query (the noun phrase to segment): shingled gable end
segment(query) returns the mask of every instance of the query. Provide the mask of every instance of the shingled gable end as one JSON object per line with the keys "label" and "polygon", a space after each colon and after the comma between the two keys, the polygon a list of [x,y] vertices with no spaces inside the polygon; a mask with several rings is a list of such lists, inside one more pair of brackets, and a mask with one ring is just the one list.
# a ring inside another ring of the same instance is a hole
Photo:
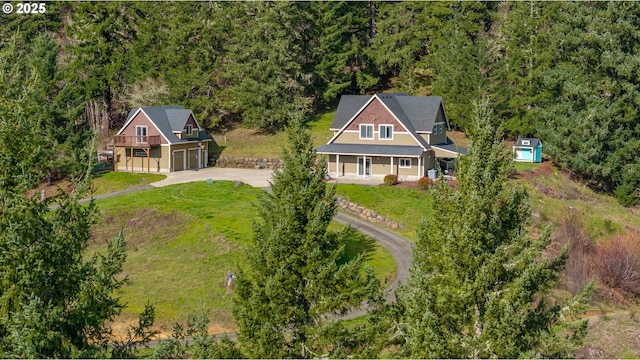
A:
{"label": "shingled gable end", "polygon": [[188,170],[196,170],[207,166],[209,143],[213,140],[200,126],[191,111],[180,106],[160,106],[156,107],[139,107],[131,110],[124,125],[113,139],[115,171],[125,171],[164,172]]}
{"label": "shingled gable end", "polygon": [[319,147],[317,153],[328,157],[328,172],[333,177],[349,176],[368,177],[382,177],[388,174],[394,174],[406,179],[418,178],[427,175],[428,170],[438,168],[451,169],[459,154],[466,154],[466,150],[458,147],[445,135],[449,127],[441,97],[410,96],[404,93],[393,94],[357,95],[348,95],[342,96],[331,127],[334,135],[327,144]]}

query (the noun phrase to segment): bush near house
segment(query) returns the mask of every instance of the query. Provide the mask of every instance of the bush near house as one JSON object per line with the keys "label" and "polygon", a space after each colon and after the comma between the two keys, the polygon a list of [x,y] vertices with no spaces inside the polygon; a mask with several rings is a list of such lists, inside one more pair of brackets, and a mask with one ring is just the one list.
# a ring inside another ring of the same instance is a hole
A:
{"label": "bush near house", "polygon": [[418,187],[422,190],[426,190],[432,186],[434,185],[434,181],[431,179],[427,177],[421,177],[418,182]]}
{"label": "bush near house", "polygon": [[398,183],[398,179],[397,175],[391,174],[384,176],[384,184],[387,186],[392,186],[397,184]]}

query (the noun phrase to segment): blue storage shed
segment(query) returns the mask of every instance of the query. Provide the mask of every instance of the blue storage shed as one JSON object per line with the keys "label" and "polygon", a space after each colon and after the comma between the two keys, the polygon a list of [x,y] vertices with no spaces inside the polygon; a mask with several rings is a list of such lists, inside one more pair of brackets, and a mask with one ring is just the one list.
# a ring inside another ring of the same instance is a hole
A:
{"label": "blue storage shed", "polygon": [[542,161],[542,143],[539,139],[533,138],[519,138],[516,143],[513,147],[513,151],[515,154],[515,161],[538,163]]}

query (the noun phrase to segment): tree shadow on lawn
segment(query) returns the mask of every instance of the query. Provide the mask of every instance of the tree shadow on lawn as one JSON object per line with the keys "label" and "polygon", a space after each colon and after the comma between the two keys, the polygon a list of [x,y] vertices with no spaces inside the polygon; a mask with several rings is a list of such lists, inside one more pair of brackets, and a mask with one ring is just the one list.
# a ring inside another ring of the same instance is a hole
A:
{"label": "tree shadow on lawn", "polygon": [[[372,259],[372,257],[376,250],[376,242],[372,239],[356,231],[352,228],[348,228],[347,233],[345,237],[344,248],[342,253],[338,260],[338,264],[343,264],[356,258],[362,254],[364,262]],[[337,236],[337,233],[332,233],[331,236]]]}

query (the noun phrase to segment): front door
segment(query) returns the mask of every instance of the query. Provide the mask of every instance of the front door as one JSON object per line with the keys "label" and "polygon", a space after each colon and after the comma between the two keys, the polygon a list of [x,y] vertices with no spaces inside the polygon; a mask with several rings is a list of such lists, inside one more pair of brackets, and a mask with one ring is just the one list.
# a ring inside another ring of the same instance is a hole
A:
{"label": "front door", "polygon": [[362,157],[358,157],[357,160],[357,175],[367,177],[371,175],[371,158]]}

